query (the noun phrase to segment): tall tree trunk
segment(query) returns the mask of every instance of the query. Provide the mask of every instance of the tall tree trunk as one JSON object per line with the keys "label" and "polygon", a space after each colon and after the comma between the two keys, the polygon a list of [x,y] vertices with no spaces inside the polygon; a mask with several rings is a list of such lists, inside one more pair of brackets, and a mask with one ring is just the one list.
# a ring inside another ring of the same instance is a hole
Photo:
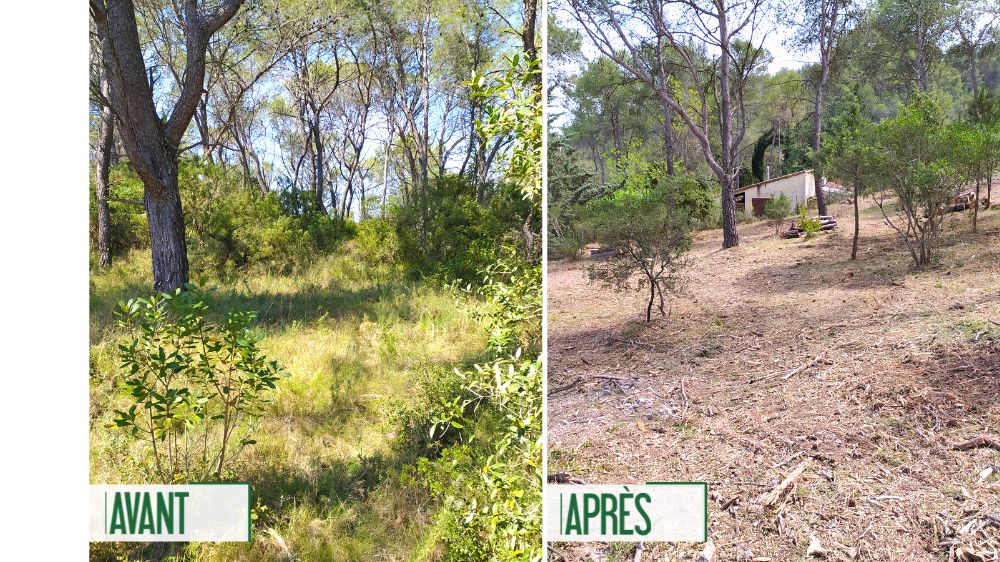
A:
{"label": "tall tree trunk", "polygon": [[724,15],[720,11],[719,22],[719,33],[723,56],[720,57],[720,124],[723,177],[719,177],[722,189],[723,233],[723,248],[731,248],[739,245],[739,239],[737,230],[734,194],[734,187],[738,171],[738,163],[735,158],[736,152],[733,146],[733,115],[730,85],[731,59],[726,53],[730,53],[728,23]]}
{"label": "tall tree trunk", "polygon": [[183,215],[178,185],[178,147],[203,95],[206,51],[210,37],[236,14],[243,0],[225,0],[211,11],[202,12],[197,2],[192,0],[184,3],[185,68],[176,103],[165,120],[156,110],[138,35],[134,5],[131,0],[91,0],[91,15],[102,38],[102,53],[110,82],[110,101],[120,122],[120,137],[132,164],[143,183],[151,246],[154,290],[168,291],[181,287],[188,281],[188,266]]}
{"label": "tall tree trunk", "polygon": [[421,53],[422,88],[423,120],[422,129],[423,137],[420,155],[420,181],[423,194],[421,205],[421,237],[422,247],[426,252],[427,246],[427,225],[429,218],[428,200],[429,196],[429,146],[430,142],[429,127],[429,70],[429,40],[431,11],[430,0],[426,0]]}
{"label": "tall tree trunk", "polygon": [[[816,85],[813,118],[813,139],[814,161],[818,161],[821,148],[822,126],[822,116],[824,91],[829,75],[829,61],[826,56],[822,56],[821,67],[821,75]],[[828,215],[825,197],[822,184],[816,191],[816,196],[818,211],[819,215]]]}
{"label": "tall tree trunk", "polygon": [[111,153],[114,149],[114,118],[109,107],[102,107],[101,112],[101,135],[97,145],[97,168],[94,179],[94,189],[97,200],[97,254],[100,260],[101,267],[111,267],[111,211],[108,207],[108,194],[111,182]]}
{"label": "tall tree trunk", "polygon": [[154,290],[166,292],[183,286],[188,280],[189,275],[184,220],[178,186],[177,167],[175,163],[166,178],[169,188],[160,193],[155,193],[150,190],[145,190],[144,200],[147,213],[148,227],[151,242],[154,285]]}
{"label": "tall tree trunk", "polygon": [[[314,112],[312,124],[311,125],[311,133],[313,137],[314,151],[314,201],[317,211],[325,215],[327,211],[324,201],[325,169],[324,149],[320,129],[320,115],[318,110]],[[336,205],[335,198],[332,204]]]}
{"label": "tall tree trunk", "polygon": [[[536,41],[536,24],[538,12],[538,5],[537,0],[523,0],[523,11],[524,17],[522,35],[522,48],[529,61],[534,62],[538,60]],[[539,72],[532,75],[532,85],[538,96],[540,96],[542,87],[541,78],[541,73]]]}
{"label": "tall tree trunk", "polygon": [[663,106],[664,120],[663,131],[665,147],[665,154],[667,162],[667,174],[671,176],[675,174],[674,161],[674,152],[675,154],[672,126],[673,124],[673,108],[669,105]]}
{"label": "tall tree trunk", "polygon": [[[108,201],[110,182],[110,173],[112,154],[114,150],[114,116],[110,107],[102,105],[100,113],[100,135],[98,141],[96,153],[95,180],[95,194],[97,205],[97,244],[100,267],[105,268],[110,267],[112,262],[110,248],[110,213]],[[102,79],[102,92],[108,97],[108,81],[106,77]]]}

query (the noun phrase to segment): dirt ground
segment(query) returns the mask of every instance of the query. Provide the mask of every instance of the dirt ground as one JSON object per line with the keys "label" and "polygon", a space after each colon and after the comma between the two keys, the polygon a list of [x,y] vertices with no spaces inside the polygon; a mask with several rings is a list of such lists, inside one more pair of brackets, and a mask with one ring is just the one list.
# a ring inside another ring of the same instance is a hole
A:
{"label": "dirt ground", "polygon": [[[548,272],[549,334],[549,473],[564,472],[593,484],[689,480],[710,482],[710,536],[720,561],[870,560],[887,561],[1000,561],[1000,451],[984,448],[957,450],[952,446],[978,436],[1000,437],[1000,209],[981,212],[979,234],[971,235],[971,220],[964,212],[949,215],[939,265],[916,272],[904,245],[874,207],[863,209],[858,261],[849,261],[853,214],[848,206],[833,205],[840,229],[809,240],[780,240],[766,223],[742,225],[739,248],[721,251],[721,230],[697,234],[683,288],[669,303],[669,316],[644,324],[644,293],[620,293],[587,280],[587,261],[551,263]],[[634,544],[559,544],[550,547],[550,560],[634,560]],[[646,544],[641,560],[695,560],[704,544]],[[802,479],[776,508],[766,509],[756,501],[803,461],[807,463]],[[807,555],[809,541],[818,541],[826,553]]]}

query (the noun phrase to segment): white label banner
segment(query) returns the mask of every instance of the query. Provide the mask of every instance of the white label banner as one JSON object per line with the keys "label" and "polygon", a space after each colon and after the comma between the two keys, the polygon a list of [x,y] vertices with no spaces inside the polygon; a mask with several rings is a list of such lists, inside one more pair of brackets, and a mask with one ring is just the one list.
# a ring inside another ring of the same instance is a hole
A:
{"label": "white label banner", "polygon": [[250,538],[250,483],[206,483],[181,485],[90,485],[90,540],[95,542],[112,541],[137,542],[248,542]]}
{"label": "white label banner", "polygon": [[708,501],[707,482],[672,482],[637,485],[547,485],[544,494],[544,521],[546,536],[549,541],[576,542],[600,541],[605,542],[673,542],[678,541],[701,542],[707,541]]}

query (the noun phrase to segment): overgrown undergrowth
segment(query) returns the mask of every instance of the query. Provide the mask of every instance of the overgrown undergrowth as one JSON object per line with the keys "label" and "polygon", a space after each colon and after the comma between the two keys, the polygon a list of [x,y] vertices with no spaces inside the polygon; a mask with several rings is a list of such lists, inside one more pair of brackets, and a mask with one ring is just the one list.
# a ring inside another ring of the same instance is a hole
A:
{"label": "overgrown undergrowth", "polygon": [[[407,486],[402,474],[421,457],[433,456],[440,443],[429,442],[425,416],[431,391],[453,367],[480,361],[486,351],[486,334],[479,318],[485,304],[462,292],[410,281],[394,265],[365,260],[351,241],[334,255],[322,257],[299,275],[255,274],[226,282],[213,278],[198,280],[217,312],[235,309],[258,310],[263,350],[292,375],[282,381],[256,432],[257,443],[236,460],[227,478],[253,482],[253,541],[248,544],[149,545],[93,544],[92,559],[122,560],[195,559],[204,560],[414,560],[438,558],[447,518],[437,516],[437,504],[421,487]],[[138,441],[106,425],[129,399],[115,379],[117,330],[111,313],[117,300],[147,294],[152,279],[147,254],[140,251],[120,260],[111,269],[91,275],[91,481],[96,483],[143,482],[149,477],[151,459]]]}

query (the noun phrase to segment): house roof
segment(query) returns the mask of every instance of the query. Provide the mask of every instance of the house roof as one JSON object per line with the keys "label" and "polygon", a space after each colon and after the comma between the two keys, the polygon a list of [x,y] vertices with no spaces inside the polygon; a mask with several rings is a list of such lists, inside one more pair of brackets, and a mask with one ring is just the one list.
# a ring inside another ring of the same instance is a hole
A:
{"label": "house roof", "polygon": [[807,173],[812,173],[814,169],[807,169],[772,178],[744,186],[734,190],[734,193],[738,193],[779,180]]}

